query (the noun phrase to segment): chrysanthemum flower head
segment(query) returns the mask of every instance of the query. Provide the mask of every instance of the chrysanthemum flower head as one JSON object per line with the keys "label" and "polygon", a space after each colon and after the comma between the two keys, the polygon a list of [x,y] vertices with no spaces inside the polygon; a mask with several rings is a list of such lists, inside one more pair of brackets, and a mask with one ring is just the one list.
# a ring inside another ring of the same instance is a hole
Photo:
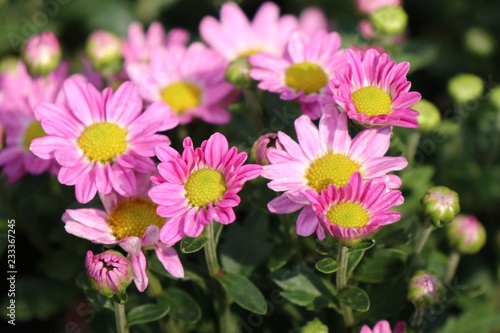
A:
{"label": "chrysanthemum flower head", "polygon": [[300,101],[303,112],[313,119],[321,117],[321,106],[325,104],[332,104],[333,100],[327,83],[333,78],[334,72],[342,69],[345,63],[343,55],[340,49],[341,39],[337,32],[328,33],[321,29],[311,38],[302,33],[297,32],[292,35],[288,44],[286,55],[282,57],[267,53],[256,54],[249,59],[253,67],[251,71],[251,77],[259,82],[258,88],[278,93],[282,99],[291,100],[295,99]]}
{"label": "chrysanthemum flower head", "polygon": [[118,245],[128,253],[134,275],[134,281],[139,291],[144,291],[148,284],[148,278],[146,272],[146,258],[143,251],[153,249],[166,270],[174,277],[180,278],[184,276],[183,268],[176,251],[172,246],[185,236],[179,233],[169,232],[170,238],[164,238],[160,241],[160,229],[165,225],[166,219],[156,215],[157,205],[151,201],[147,194],[152,185],[148,174],[139,174],[137,177],[138,185],[131,197],[124,197],[112,190],[108,195],[99,194],[105,210],[91,208],[69,209],[63,214],[62,219],[65,223],[65,228],[68,233],[91,241],[95,243],[107,245]]}
{"label": "chrysanthemum flower head", "polygon": [[348,48],[345,53],[347,64],[344,70],[336,73],[336,78],[329,83],[332,90],[334,99],[341,109],[347,113],[350,119],[366,126],[384,126],[388,125],[412,128],[418,127],[418,122],[416,118],[419,113],[410,107],[420,100],[421,96],[418,92],[409,92],[411,84],[406,77],[410,66],[408,62],[397,64],[385,53],[381,53],[374,49],[370,49],[366,51],[355,51]]}
{"label": "chrysanthemum flower head", "polygon": [[128,72],[132,79],[139,84],[141,97],[147,102],[160,102],[169,106],[172,116],[182,124],[190,122],[194,118],[200,118],[208,123],[217,124],[227,123],[230,119],[230,115],[227,109],[232,100],[233,87],[225,80],[224,75],[228,63],[216,53],[200,43],[193,43],[189,47],[173,46],[167,49],[155,49],[152,53],[151,62],[147,71],[139,73]]}
{"label": "chrysanthemum flower head", "polygon": [[157,156],[162,162],[157,166],[161,177],[156,179],[157,185],[149,191],[150,198],[159,205],[157,213],[170,219],[162,229],[161,234],[162,240],[171,238],[171,233],[182,232],[191,237],[196,237],[203,231],[204,227],[213,221],[225,224],[229,224],[235,221],[235,214],[233,210],[241,201],[237,194],[243,187],[245,182],[259,176],[263,167],[259,165],[251,164],[243,165],[247,157],[245,152],[238,153],[236,146],[229,148],[227,140],[221,133],[215,133],[198,148],[194,149],[192,141],[189,137],[183,141],[184,150],[182,155],[169,146],[162,146],[157,149]]}
{"label": "chrysanthemum flower head", "polygon": [[42,103],[35,109],[35,114],[47,136],[32,141],[30,148],[35,155],[43,159],[54,158],[61,167],[57,177],[61,183],[67,185],[75,185],[76,199],[82,203],[87,203],[94,197],[97,191],[107,195],[113,189],[123,196],[130,196],[136,189],[137,185],[134,170],[140,173],[149,173],[156,167],[151,157],[157,145],[170,143],[165,135],[155,134],[177,126],[177,121],[170,117],[170,111],[164,104],[154,104],[142,113],[142,102],[138,95],[136,85],[130,82],[123,83],[114,94],[110,88],[106,88],[101,94],[89,83],[78,77],[74,77],[65,81],[63,88],[67,99],[67,107],[54,104]]}
{"label": "chrysanthemum flower head", "polygon": [[[340,242],[347,245],[355,244],[364,238],[374,235],[382,226],[390,224],[400,220],[402,214],[388,209],[403,204],[404,198],[399,190],[389,190],[385,184],[371,180],[364,182],[359,172],[356,172],[345,186],[337,187],[331,184],[319,194],[314,190],[308,190],[304,193],[312,204],[312,208],[326,233]],[[316,216],[309,216],[304,223],[314,225],[316,221]]]}
{"label": "chrysanthemum flower head", "polygon": [[364,325],[361,329],[359,333],[405,333],[406,322],[402,321],[398,322],[395,327],[393,332],[391,329],[389,322],[385,320],[382,320],[378,322],[373,326],[373,330],[371,329],[366,325]]}
{"label": "chrysanthemum flower head", "polygon": [[297,18],[291,15],[285,15],[280,18],[280,10],[278,6],[271,2],[266,2],[260,6],[251,23],[238,5],[232,2],[227,2],[221,7],[220,14],[220,22],[214,18],[209,16],[202,19],[200,26],[200,33],[204,41],[211,47],[229,61],[261,52],[271,53],[279,56],[283,54],[284,48],[292,31],[298,28]]}
{"label": "chrysanthemum flower head", "polygon": [[349,135],[347,125],[348,120],[346,114],[333,111],[324,114],[319,120],[319,128],[314,125],[309,117],[304,115],[295,120],[295,128],[299,143],[294,142],[286,133],[279,132],[278,137],[284,150],[272,149],[266,154],[270,164],[263,167],[262,176],[271,180],[267,186],[277,192],[285,192],[268,204],[269,211],[279,214],[286,214],[302,209],[297,221],[297,235],[308,236],[318,229],[318,221],[311,218],[314,214],[309,199],[305,196],[304,191],[311,189],[319,193],[331,184],[338,188],[346,186],[353,174],[359,172],[361,177],[366,180],[372,179],[385,184],[390,188],[400,187],[401,179],[395,175],[387,175],[388,172],[400,170],[408,166],[405,157],[396,157],[384,156],[390,144],[391,127],[382,127],[362,130],[353,140]]}
{"label": "chrysanthemum flower head", "polygon": [[11,183],[17,181],[27,173],[37,175],[46,172],[57,173],[58,167],[56,162],[50,159],[41,159],[34,155],[29,148],[32,141],[46,135],[39,121],[35,116],[34,109],[41,102],[55,103],[60,104],[64,103],[64,95],[59,93],[62,85],[68,74],[68,66],[64,63],[45,77],[31,77],[23,64],[18,62],[16,73],[3,74],[0,78],[3,97],[1,102],[0,121],[5,128],[6,136],[5,148],[0,151],[0,166],[8,177],[7,181]]}

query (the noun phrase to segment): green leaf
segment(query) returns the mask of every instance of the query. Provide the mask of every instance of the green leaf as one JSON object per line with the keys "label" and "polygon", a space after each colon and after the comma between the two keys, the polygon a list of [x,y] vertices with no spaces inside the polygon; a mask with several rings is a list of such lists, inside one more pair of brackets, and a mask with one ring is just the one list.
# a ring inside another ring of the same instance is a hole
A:
{"label": "green leaf", "polygon": [[353,276],[356,280],[368,283],[379,283],[398,278],[404,271],[404,254],[400,251],[389,249],[378,249],[373,256],[366,258],[358,268],[356,272]]}
{"label": "green leaf", "polygon": [[252,312],[263,315],[267,313],[267,304],[265,298],[257,287],[249,280],[245,276],[226,272],[223,275],[216,278],[235,302],[243,308]]}
{"label": "green leaf", "polygon": [[321,322],[318,318],[315,318],[307,323],[304,327],[301,328],[300,333],[328,333],[328,327]]}
{"label": "green leaf", "polygon": [[127,317],[127,321],[129,326],[138,324],[151,322],[156,321],[164,317],[169,311],[170,307],[165,304],[145,304],[134,308],[128,312]]}
{"label": "green leaf", "polygon": [[175,288],[169,288],[159,299],[160,303],[170,305],[170,315],[173,319],[193,324],[197,322],[201,317],[202,313],[200,307],[196,301],[187,293],[179,289]]}
{"label": "green leaf", "polygon": [[364,239],[357,244],[349,248],[348,252],[352,253],[354,252],[361,251],[365,251],[373,247],[375,244],[376,243],[374,239]]}
{"label": "green leaf", "polygon": [[194,238],[193,238],[186,236],[181,240],[180,247],[181,252],[188,254],[190,253],[194,253],[200,251],[205,245],[208,240],[208,238],[202,235],[201,236]]}
{"label": "green leaf", "polygon": [[370,301],[368,296],[366,292],[358,287],[354,287],[350,286],[343,289],[339,292],[337,296],[340,302],[354,310],[364,312],[369,310],[370,306]]}
{"label": "green leaf", "polygon": [[268,267],[270,271],[275,271],[283,267],[287,263],[291,256],[291,252],[289,249],[285,248],[277,248],[276,250],[272,252],[267,263],[267,267]]}
{"label": "green leaf", "polygon": [[358,265],[363,257],[365,252],[363,251],[356,251],[358,252],[349,253],[348,259],[347,276],[350,276],[354,270]]}
{"label": "green leaf", "polygon": [[317,262],[316,262],[315,266],[317,270],[325,274],[330,274],[336,272],[339,268],[339,264],[334,259],[330,258],[325,258],[321,260]]}

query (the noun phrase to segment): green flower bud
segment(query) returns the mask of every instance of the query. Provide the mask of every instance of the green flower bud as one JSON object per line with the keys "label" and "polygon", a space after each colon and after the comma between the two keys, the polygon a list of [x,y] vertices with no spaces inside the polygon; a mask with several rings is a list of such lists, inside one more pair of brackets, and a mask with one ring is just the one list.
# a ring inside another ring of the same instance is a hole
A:
{"label": "green flower bud", "polygon": [[113,74],[118,72],[122,66],[122,40],[117,36],[107,31],[97,30],[90,35],[86,43],[85,52],[95,70],[105,74]]}
{"label": "green flower bud", "polygon": [[436,128],[440,125],[441,121],[441,114],[438,108],[434,104],[427,100],[421,99],[420,101],[413,105],[412,109],[416,110],[420,113],[417,117],[419,124],[419,128],[421,131],[428,132]]}
{"label": "green flower bud", "polygon": [[422,203],[426,216],[428,216],[435,227],[442,227],[444,223],[448,223],[460,212],[459,198],[457,193],[444,186],[437,186],[429,189],[424,196],[422,200]]}
{"label": "green flower bud", "polygon": [[407,14],[402,7],[398,6],[385,6],[378,9],[374,12],[370,14],[370,20],[374,27],[377,32],[386,35],[399,35],[405,32],[407,26],[408,18]]}
{"label": "green flower bud", "polygon": [[493,105],[500,111],[500,86],[496,86],[490,90],[489,99],[490,103]]}
{"label": "green flower bud", "polygon": [[495,40],[493,36],[487,31],[483,29],[479,28],[469,28],[465,34],[464,39],[464,43],[467,50],[474,54],[479,56],[486,57],[490,55],[494,52],[495,44]]}
{"label": "green flower bud", "polygon": [[419,270],[414,275],[409,282],[407,299],[417,308],[427,308],[439,303],[444,299],[446,292],[445,286],[442,278],[434,273],[429,271]]}
{"label": "green flower bud", "polygon": [[454,101],[460,104],[464,104],[473,101],[478,98],[483,94],[484,88],[484,84],[481,78],[473,74],[460,74],[451,78],[448,82],[448,93],[450,94]]}
{"label": "green flower bud", "polygon": [[456,248],[460,253],[471,254],[478,252],[486,243],[486,231],[482,224],[477,220],[476,216],[459,214],[452,221],[445,229],[451,246]]}
{"label": "green flower bud", "polygon": [[249,88],[253,82],[250,76],[251,65],[250,64],[247,57],[240,57],[230,63],[225,73],[225,77],[228,82],[232,83],[235,87],[243,89],[244,88]]}

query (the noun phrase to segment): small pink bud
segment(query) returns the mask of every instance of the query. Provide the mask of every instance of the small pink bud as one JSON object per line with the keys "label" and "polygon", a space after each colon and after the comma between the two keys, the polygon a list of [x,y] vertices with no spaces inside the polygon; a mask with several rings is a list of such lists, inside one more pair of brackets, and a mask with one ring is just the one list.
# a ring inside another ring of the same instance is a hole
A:
{"label": "small pink bud", "polygon": [[261,165],[266,165],[270,163],[267,157],[270,148],[276,148],[284,151],[284,147],[281,144],[278,138],[278,135],[274,133],[269,133],[261,136],[256,140],[252,147],[251,152],[251,156],[253,160],[257,163]]}
{"label": "small pink bud", "polygon": [[423,270],[418,270],[409,282],[408,289],[408,301],[414,304],[416,308],[426,308],[438,303],[443,300],[446,292],[442,278],[435,274],[435,273]]}
{"label": "small pink bud", "polygon": [[102,295],[109,298],[118,293],[123,293],[133,280],[132,266],[129,260],[119,252],[113,250],[109,250],[102,253],[95,255],[90,251],[87,252],[85,264],[87,273],[93,287]]}
{"label": "small pink bud", "polygon": [[96,30],[88,37],[85,49],[86,54],[95,70],[112,74],[118,72],[122,66],[122,40],[117,36],[109,32],[101,30]]}
{"label": "small pink bud", "polygon": [[32,75],[45,75],[53,71],[58,67],[62,57],[60,44],[55,34],[51,32],[43,32],[40,34],[29,38],[22,48],[22,57]]}
{"label": "small pink bud", "polygon": [[486,233],[485,229],[475,216],[458,214],[446,228],[448,239],[451,245],[457,249],[461,253],[473,254],[477,252],[485,245],[486,239]]}

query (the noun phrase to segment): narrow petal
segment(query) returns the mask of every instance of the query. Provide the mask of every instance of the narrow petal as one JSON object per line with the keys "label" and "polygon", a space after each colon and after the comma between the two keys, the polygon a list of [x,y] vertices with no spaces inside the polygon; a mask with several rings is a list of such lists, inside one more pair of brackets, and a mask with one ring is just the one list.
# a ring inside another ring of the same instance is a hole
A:
{"label": "narrow petal", "polygon": [[175,249],[160,243],[154,248],[158,258],[163,265],[166,270],[173,276],[177,278],[184,278],[184,271],[183,266]]}
{"label": "narrow petal", "polygon": [[146,273],[146,260],[145,256],[141,250],[138,255],[130,255],[130,259],[134,276],[134,282],[137,288],[142,293],[146,288],[149,282],[148,277]]}
{"label": "narrow petal", "polygon": [[319,221],[311,206],[306,206],[300,213],[297,220],[296,227],[296,233],[301,236],[306,237],[312,235],[316,230],[319,224]]}

